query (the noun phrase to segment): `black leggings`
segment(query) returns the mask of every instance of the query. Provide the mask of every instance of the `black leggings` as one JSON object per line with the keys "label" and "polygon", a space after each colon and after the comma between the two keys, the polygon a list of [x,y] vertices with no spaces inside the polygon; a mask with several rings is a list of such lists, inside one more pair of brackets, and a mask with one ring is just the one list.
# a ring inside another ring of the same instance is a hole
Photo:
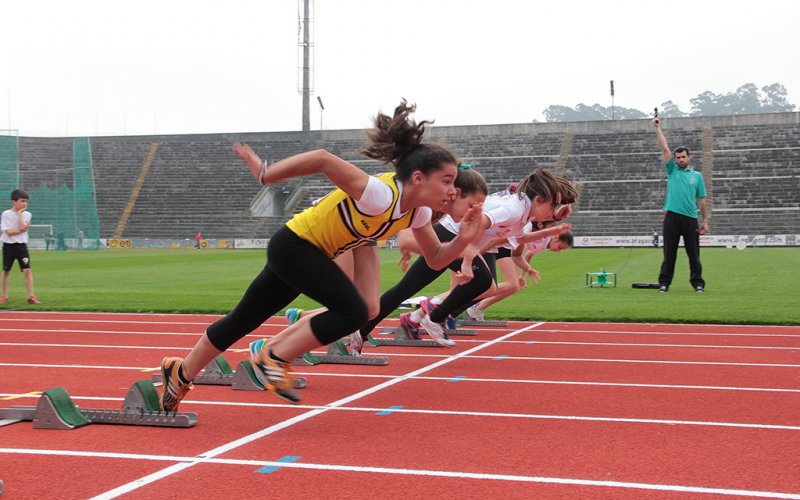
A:
{"label": "black leggings", "polygon": [[237,341],[258,327],[271,316],[277,313],[302,293],[323,305],[328,310],[311,318],[310,325],[315,336],[324,346],[356,330],[368,320],[368,310],[365,302],[351,281],[325,253],[284,226],[271,237],[267,250],[268,263],[250,285],[237,306],[228,314],[208,327],[207,334],[212,344],[221,351],[225,351]]}
{"label": "black leggings", "polygon": [[[374,329],[376,325],[390,314],[407,299],[413,296],[444,273],[446,269],[438,270],[431,269],[424,258],[420,256],[406,273],[399,283],[384,293],[381,297],[379,314],[374,318],[369,320],[360,330],[362,337],[366,337]],[[444,301],[431,314],[430,319],[435,322],[444,322],[449,313],[462,307],[487,290],[493,284],[493,273],[489,270],[494,268],[494,254],[484,254],[485,261],[478,258],[474,259],[472,268],[474,277],[468,283],[456,286]],[[440,241],[445,242],[453,239],[457,236],[438,224],[433,227]],[[450,263],[447,267],[454,271],[461,271],[462,258]]]}

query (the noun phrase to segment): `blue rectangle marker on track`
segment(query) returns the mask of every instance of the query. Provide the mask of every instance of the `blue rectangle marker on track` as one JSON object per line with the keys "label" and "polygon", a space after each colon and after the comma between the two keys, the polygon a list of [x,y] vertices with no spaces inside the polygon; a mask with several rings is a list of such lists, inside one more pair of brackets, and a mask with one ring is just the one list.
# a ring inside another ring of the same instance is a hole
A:
{"label": "blue rectangle marker on track", "polygon": [[465,376],[456,376],[448,380],[448,382],[458,382],[465,378]]}
{"label": "blue rectangle marker on track", "polygon": [[502,360],[508,357],[507,355],[501,355],[493,358],[495,360]]}
{"label": "blue rectangle marker on track", "polygon": [[404,406],[400,405],[398,406],[390,406],[388,409],[377,412],[376,414],[382,416],[391,414],[396,410],[402,409]]}
{"label": "blue rectangle marker on track", "polygon": [[[281,467],[277,466],[266,466],[259,469],[255,472],[261,473],[265,473],[269,474],[281,469]],[[290,463],[298,461],[302,457],[296,456],[285,456],[275,461],[279,462]]]}

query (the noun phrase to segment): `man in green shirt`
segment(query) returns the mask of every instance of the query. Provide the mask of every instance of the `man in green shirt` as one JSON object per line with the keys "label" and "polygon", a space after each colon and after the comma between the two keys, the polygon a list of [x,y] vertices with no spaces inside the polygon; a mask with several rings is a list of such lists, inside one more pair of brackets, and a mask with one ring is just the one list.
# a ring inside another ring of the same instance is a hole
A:
{"label": "man in green shirt", "polygon": [[[681,147],[671,151],[661,128],[660,119],[656,116],[653,120],[667,175],[666,199],[663,208],[664,212],[663,231],[663,252],[664,256],[659,276],[660,293],[667,292],[672,281],[680,238],[683,237],[684,243],[690,266],[690,283],[698,293],[703,293],[705,286],[705,282],[702,277],[702,267],[699,257],[699,237],[709,231],[710,216],[707,211],[706,202],[706,192],[702,174],[698,172],[689,164],[691,157],[687,148]],[[703,224],[698,225],[697,210],[699,204]]]}

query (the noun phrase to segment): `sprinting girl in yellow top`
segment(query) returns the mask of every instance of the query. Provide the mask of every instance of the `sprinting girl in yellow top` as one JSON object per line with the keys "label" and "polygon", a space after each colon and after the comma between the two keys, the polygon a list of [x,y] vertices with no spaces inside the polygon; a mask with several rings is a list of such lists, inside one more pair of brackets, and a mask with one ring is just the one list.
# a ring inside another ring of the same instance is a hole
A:
{"label": "sprinting girl in yellow top", "polygon": [[[297,215],[270,238],[267,250],[268,263],[251,284],[234,310],[210,326],[186,358],[166,357],[161,366],[164,383],[162,405],[165,411],[174,411],[191,386],[191,381],[214,358],[282,309],[302,293],[322,304],[327,311],[302,319],[268,342],[262,339],[250,344],[251,359],[257,376],[268,389],[287,401],[295,403],[300,399],[293,385],[289,362],[306,352],[334,341],[360,328],[370,317],[365,301],[354,284],[332,259],[347,250],[354,250],[355,267],[366,269],[377,277],[379,264],[375,248],[366,246],[369,242],[387,239],[404,228],[423,228],[429,224],[433,210],[440,211],[457,195],[454,186],[459,162],[451,152],[438,144],[424,143],[422,138],[427,122],[417,123],[410,118],[416,107],[403,101],[391,116],[378,113],[374,129],[368,132],[369,143],[361,152],[366,156],[392,165],[392,172],[373,177],[352,164],[324,150],[317,150],[299,154],[267,166],[249,146],[236,143],[233,149],[261,184],[271,184],[287,178],[323,173],[338,187],[314,206]],[[460,255],[471,241],[478,236],[481,204],[477,203],[463,216],[459,237],[444,245],[435,237],[424,238],[419,244],[430,265],[443,267]],[[361,289],[361,293],[379,294],[379,282],[375,278],[372,291]]]}

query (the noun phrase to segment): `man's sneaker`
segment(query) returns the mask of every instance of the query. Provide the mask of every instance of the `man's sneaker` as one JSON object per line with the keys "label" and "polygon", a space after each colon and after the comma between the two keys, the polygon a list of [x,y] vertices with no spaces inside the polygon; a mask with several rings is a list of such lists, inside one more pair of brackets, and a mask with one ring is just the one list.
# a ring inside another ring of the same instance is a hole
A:
{"label": "man's sneaker", "polygon": [[453,330],[457,329],[457,323],[456,319],[452,315],[448,315],[445,322],[446,328],[449,330]]}
{"label": "man's sneaker", "polygon": [[169,412],[176,412],[179,404],[192,387],[191,383],[185,383],[181,381],[178,374],[179,368],[183,362],[183,359],[178,357],[165,357],[161,363],[161,373],[163,382],[164,390],[161,401],[162,410]]}
{"label": "man's sneaker", "polygon": [[411,319],[412,313],[402,313],[399,318],[400,322],[400,326],[406,333],[408,338],[411,339],[419,340],[419,329],[420,325]]}
{"label": "man's sneaker", "polygon": [[695,289],[696,293],[704,293],[704,288],[701,284],[701,286],[697,286]]}
{"label": "man's sneaker", "polygon": [[304,309],[296,308],[291,308],[286,311],[285,315],[289,326],[295,323],[299,320],[302,313]]}
{"label": "man's sneaker", "polygon": [[6,297],[0,297],[0,304],[4,304],[8,303],[8,298]]}
{"label": "man's sneaker", "polygon": [[659,292],[661,293],[665,293],[668,292],[669,287],[665,285],[661,285],[659,288]]}
{"label": "man's sneaker", "polygon": [[355,357],[359,357],[362,355],[363,341],[360,331],[356,331],[349,336],[349,348],[351,356]]}
{"label": "man's sneaker", "polygon": [[286,401],[295,404],[301,399],[294,387],[294,381],[291,375],[291,367],[289,363],[277,360],[272,356],[271,351],[264,339],[260,339],[251,343],[249,346],[254,373],[264,387]]}
{"label": "man's sneaker", "polygon": [[444,330],[444,324],[436,323],[431,320],[428,314],[421,319],[420,325],[437,344],[448,347],[455,347],[455,342],[449,339]]}
{"label": "man's sneaker", "polygon": [[34,295],[30,295],[32,296],[28,297],[27,302],[30,304],[41,304],[41,303],[38,298]]}
{"label": "man's sneaker", "polygon": [[484,310],[480,309],[477,304],[470,306],[466,311],[467,315],[471,320],[478,321],[484,321]]}

